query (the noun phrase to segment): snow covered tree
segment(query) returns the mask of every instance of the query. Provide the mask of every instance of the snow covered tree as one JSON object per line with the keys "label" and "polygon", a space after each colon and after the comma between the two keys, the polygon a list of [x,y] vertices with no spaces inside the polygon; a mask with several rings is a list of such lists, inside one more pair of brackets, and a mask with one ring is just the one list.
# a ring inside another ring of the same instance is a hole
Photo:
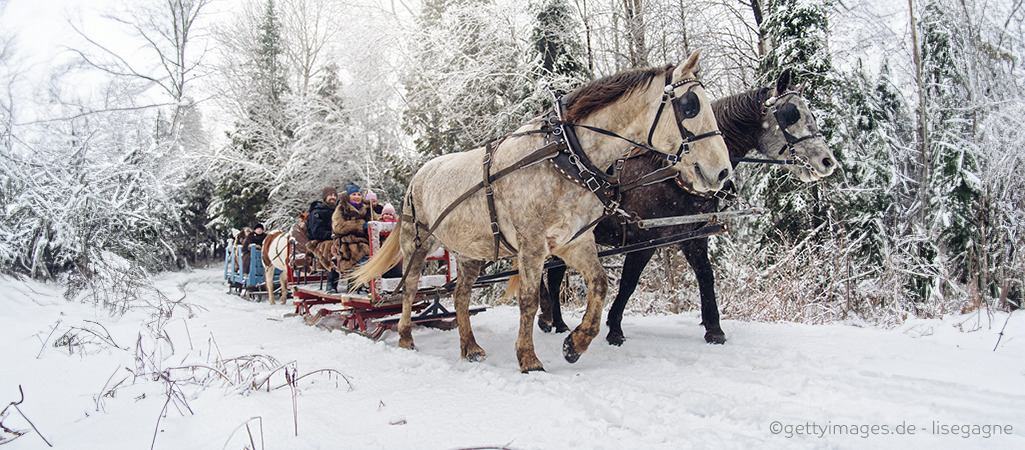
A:
{"label": "snow covered tree", "polygon": [[[761,84],[768,85],[778,78],[779,74],[788,69],[792,71],[796,80],[806,86],[803,95],[819,122],[820,128],[827,142],[831,142],[837,109],[841,106],[829,101],[834,94],[836,83],[827,44],[829,27],[827,11],[830,1],[769,0],[765,5],[765,15],[761,30],[769,44],[768,52],[760,62]],[[769,213],[763,222],[769,238],[779,234],[793,240],[829,221],[830,206],[826,197],[828,184],[835,183],[834,178],[811,184],[800,183],[784,171],[761,168],[751,183],[758,191],[755,195],[764,199]],[[839,154],[837,163],[843,168],[843,155]],[[833,229],[826,229],[827,234],[832,234]]]}
{"label": "snow covered tree", "polygon": [[578,24],[572,14],[571,8],[566,0],[545,0],[538,9],[535,19],[532,35],[533,49],[535,56],[535,64],[540,68],[542,75],[553,76],[561,76],[571,79],[582,81],[592,78],[584,62],[583,47],[577,38],[576,31]]}
{"label": "snow covered tree", "polygon": [[474,147],[510,131],[526,118],[537,112],[537,105],[522,102],[527,96],[529,85],[523,73],[523,53],[513,20],[513,12],[489,0],[430,0],[425,2],[417,21],[418,29],[414,37],[414,60],[403,80],[406,92],[406,108],[403,120],[403,130],[414,136],[417,150],[423,155],[433,156]]}
{"label": "snow covered tree", "polygon": [[233,130],[229,132],[230,142],[226,158],[219,161],[220,166],[215,171],[221,175],[216,187],[216,199],[211,205],[216,227],[224,236],[233,227],[239,228],[257,223],[268,200],[274,172],[287,156],[287,149],[294,136],[288,105],[290,90],[288,83],[288,71],[282,60],[284,56],[278,13],[273,0],[266,0],[262,13],[242,15],[231,30],[221,35],[226,48],[239,52],[231,56],[229,63],[234,65],[227,77],[241,78],[241,83],[233,86],[233,98],[239,114]]}

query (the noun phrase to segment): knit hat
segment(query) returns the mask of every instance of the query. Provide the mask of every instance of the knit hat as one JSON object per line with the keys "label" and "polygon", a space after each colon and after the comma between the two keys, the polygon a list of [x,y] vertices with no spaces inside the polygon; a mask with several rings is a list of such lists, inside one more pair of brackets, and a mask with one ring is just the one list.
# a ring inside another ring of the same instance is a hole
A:
{"label": "knit hat", "polygon": [[366,194],[364,195],[364,199],[368,201],[375,200],[375,202],[378,198],[377,194],[373,192],[368,190]]}
{"label": "knit hat", "polygon": [[257,223],[253,228],[254,232],[257,229],[264,229],[264,227],[262,223]]}
{"label": "knit hat", "polygon": [[322,188],[322,200],[326,200],[327,197],[331,194],[333,194],[337,196],[337,190],[333,187],[329,186]]}
{"label": "knit hat", "polygon": [[361,190],[359,186],[354,184],[350,184],[346,186],[346,195],[350,195],[356,192],[360,192]]}
{"label": "knit hat", "polygon": [[389,204],[385,204],[382,210],[381,214],[390,214],[394,215],[395,213],[395,209],[392,204],[388,203]]}

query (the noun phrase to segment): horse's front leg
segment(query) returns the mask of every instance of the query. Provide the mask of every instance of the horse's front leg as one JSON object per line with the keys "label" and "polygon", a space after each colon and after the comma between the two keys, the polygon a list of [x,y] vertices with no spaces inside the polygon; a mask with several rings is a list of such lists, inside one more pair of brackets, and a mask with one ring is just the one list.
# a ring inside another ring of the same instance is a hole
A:
{"label": "horse's front leg", "polygon": [[592,233],[587,233],[575,243],[558,254],[571,267],[577,270],[583,277],[588,289],[587,306],[580,325],[565,339],[563,347],[564,356],[568,362],[572,363],[577,361],[582,353],[586,351],[594,337],[598,334],[600,327],[600,319],[604,298],[607,291],[608,279],[597,255],[597,251]]}
{"label": "horse's front leg", "polygon": [[626,304],[636,288],[642,272],[655,252],[655,249],[648,249],[627,254],[624,262],[617,296],[610,308],[606,322],[609,327],[609,331],[606,338],[609,344],[619,346],[625,342],[625,336],[622,329],[622,319]]}
{"label": "horse's front leg", "polygon": [[544,371],[543,365],[537,357],[534,348],[532,336],[534,319],[538,309],[540,283],[545,255],[544,248],[530,248],[524,243],[520,250],[519,260],[520,264],[519,271],[521,278],[518,294],[518,299],[521,315],[519,334],[516,344],[516,353],[520,366],[521,372]]}
{"label": "horse's front leg", "polygon": [[708,257],[708,238],[704,238],[686,241],[681,244],[684,254],[692,268],[699,286],[701,301],[701,308],[702,324],[706,328],[705,338],[706,342],[712,344],[724,344],[726,340],[725,334],[721,328],[719,314],[715,292],[715,285],[714,273]]}
{"label": "horse's front leg", "polygon": [[458,276],[453,294],[453,298],[460,338],[460,349],[462,358],[472,362],[483,361],[486,357],[485,351],[476,343],[471,327],[469,309],[472,286],[478,277],[485,261],[471,260],[457,257]]}

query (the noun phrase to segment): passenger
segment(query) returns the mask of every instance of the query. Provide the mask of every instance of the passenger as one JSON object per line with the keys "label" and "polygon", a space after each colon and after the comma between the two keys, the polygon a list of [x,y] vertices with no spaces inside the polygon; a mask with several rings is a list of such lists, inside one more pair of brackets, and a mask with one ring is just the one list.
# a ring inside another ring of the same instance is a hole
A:
{"label": "passenger", "polygon": [[364,198],[364,201],[370,204],[372,209],[373,213],[374,220],[380,220],[379,218],[382,213],[383,206],[378,203],[378,198],[377,194],[373,192],[368,190]]}
{"label": "passenger", "polygon": [[347,201],[341,202],[336,208],[332,218],[332,224],[336,245],[338,260],[337,264],[340,271],[347,271],[366,260],[370,252],[367,230],[367,222],[372,220],[371,206],[363,201],[363,197],[359,187],[354,184],[349,184],[346,189]]}
{"label": "passenger", "polygon": [[265,237],[264,228],[262,224],[257,224],[252,230],[252,232],[247,235],[242,244],[242,250],[243,272],[249,274],[251,254],[251,247],[255,246],[258,249],[262,249],[262,245]]}
{"label": "passenger", "polygon": [[[243,245],[246,240],[253,230],[248,227],[244,227],[242,230],[235,234],[232,245],[234,246],[233,253],[234,269],[237,273],[240,268],[239,265],[239,256],[242,252]],[[244,273],[248,273],[247,269]]]}
{"label": "passenger", "polygon": [[389,203],[383,206],[382,208],[380,220],[382,222],[396,222],[397,220],[395,216],[395,210],[393,206]]}
{"label": "passenger", "polygon": [[322,269],[328,271],[327,288],[327,293],[337,293],[339,275],[331,261],[333,240],[332,239],[332,220],[333,212],[338,202],[337,190],[333,187],[329,186],[322,189],[322,195],[321,200],[312,202],[309,208],[309,213],[306,219],[308,244],[307,242],[307,253],[316,256]]}

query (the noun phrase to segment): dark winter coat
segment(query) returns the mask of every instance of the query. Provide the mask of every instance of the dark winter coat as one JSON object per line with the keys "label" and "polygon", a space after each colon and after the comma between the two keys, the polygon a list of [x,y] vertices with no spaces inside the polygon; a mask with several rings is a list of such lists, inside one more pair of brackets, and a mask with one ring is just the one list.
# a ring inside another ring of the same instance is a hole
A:
{"label": "dark winter coat", "polygon": [[329,241],[332,237],[332,216],[334,208],[323,201],[314,201],[310,206],[308,215],[306,219],[307,229],[307,238],[311,241]]}
{"label": "dark winter coat", "polygon": [[258,234],[254,232],[248,235],[243,242],[243,247],[248,248],[252,244],[259,246],[263,245],[264,238],[266,237],[266,233],[260,233]]}
{"label": "dark winter coat", "polygon": [[266,233],[262,233],[258,234],[254,232],[246,236],[242,244],[242,249],[243,271],[248,274],[250,270],[251,251],[250,248],[251,245],[262,246]]}

